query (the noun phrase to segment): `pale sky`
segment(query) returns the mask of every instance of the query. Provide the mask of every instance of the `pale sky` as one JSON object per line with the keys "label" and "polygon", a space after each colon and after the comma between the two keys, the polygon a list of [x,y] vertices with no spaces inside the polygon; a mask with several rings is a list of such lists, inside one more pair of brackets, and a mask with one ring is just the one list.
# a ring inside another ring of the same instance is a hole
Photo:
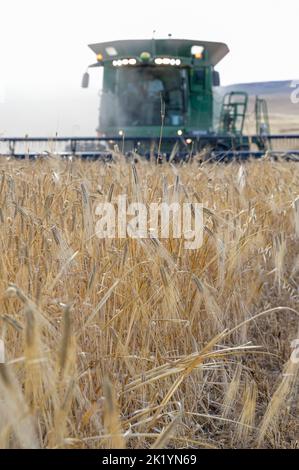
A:
{"label": "pale sky", "polygon": [[166,0],[113,0],[1,0],[0,19],[0,51],[1,63],[0,86],[0,134],[63,134],[67,133],[93,135],[97,124],[98,92],[100,85],[98,70],[92,71],[89,91],[80,89],[81,77],[87,66],[95,61],[94,55],[86,45],[90,43],[120,39],[152,37],[152,31],[156,30],[156,38],[165,37],[171,32],[173,37],[226,42],[230,49],[230,55],[218,66],[223,84],[258,81],[290,80],[299,78],[297,50],[298,34],[299,0],[186,0],[182,1]]}

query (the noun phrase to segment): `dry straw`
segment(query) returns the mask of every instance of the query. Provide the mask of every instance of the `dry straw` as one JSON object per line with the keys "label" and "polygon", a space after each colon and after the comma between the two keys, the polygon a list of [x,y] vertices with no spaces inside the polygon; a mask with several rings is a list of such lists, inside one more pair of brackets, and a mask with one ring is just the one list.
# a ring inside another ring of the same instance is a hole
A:
{"label": "dry straw", "polygon": [[[189,163],[176,166],[136,160],[134,164],[124,162],[118,153],[117,164],[105,164],[101,162],[64,161],[50,156],[35,163],[0,160],[0,303],[0,337],[5,345],[5,364],[0,364],[0,448],[49,448],[170,447],[197,448],[238,447],[298,447],[296,400],[298,385],[297,365],[291,361],[293,339],[298,338],[298,309],[299,167],[296,163],[265,160],[240,164]],[[95,232],[97,202],[117,201],[120,194],[126,194],[129,202],[201,202],[204,207],[204,240],[201,249],[186,251],[181,239],[97,239]]]}

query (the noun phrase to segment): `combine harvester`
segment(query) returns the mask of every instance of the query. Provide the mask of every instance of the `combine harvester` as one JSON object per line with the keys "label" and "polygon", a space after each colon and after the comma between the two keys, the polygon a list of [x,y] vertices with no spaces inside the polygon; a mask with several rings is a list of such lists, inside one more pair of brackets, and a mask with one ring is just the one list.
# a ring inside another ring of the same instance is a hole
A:
{"label": "combine harvester", "polygon": [[[100,102],[100,117],[96,137],[15,138],[9,137],[0,137],[0,144],[7,147],[0,154],[22,157],[35,157],[44,153],[40,150],[34,150],[34,146],[46,146],[43,150],[63,156],[74,156],[109,159],[117,152],[129,156],[137,154],[149,158],[171,161],[188,160],[195,155],[214,160],[246,159],[250,157],[261,157],[267,153],[275,157],[279,156],[297,160],[299,156],[299,135],[271,135],[266,101],[256,96],[255,111],[256,134],[251,136],[243,134],[248,108],[248,95],[244,92],[230,92],[223,96],[219,102],[220,77],[215,67],[229,52],[228,46],[222,43],[173,39],[130,40],[116,41],[89,45],[98,60],[88,68],[103,67],[103,83]],[[83,75],[82,87],[87,89],[89,82],[89,72]],[[16,149],[23,145],[21,152]],[[63,150],[57,150],[63,144]]]}

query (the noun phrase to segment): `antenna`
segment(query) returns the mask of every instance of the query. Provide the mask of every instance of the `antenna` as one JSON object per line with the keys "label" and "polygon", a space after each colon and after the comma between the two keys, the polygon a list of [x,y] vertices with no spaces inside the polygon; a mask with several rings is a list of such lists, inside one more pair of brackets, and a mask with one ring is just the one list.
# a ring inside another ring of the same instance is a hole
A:
{"label": "antenna", "polygon": [[152,34],[152,38],[151,43],[152,41],[152,54],[154,58],[156,54],[156,48],[155,39],[154,35],[155,37],[156,30],[153,30]]}

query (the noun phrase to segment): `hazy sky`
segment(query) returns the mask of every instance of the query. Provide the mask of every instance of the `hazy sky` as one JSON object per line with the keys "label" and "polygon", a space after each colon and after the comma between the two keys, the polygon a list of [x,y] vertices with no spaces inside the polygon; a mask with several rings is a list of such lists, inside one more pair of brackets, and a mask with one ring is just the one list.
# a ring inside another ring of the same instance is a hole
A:
{"label": "hazy sky", "polygon": [[93,70],[89,90],[80,89],[81,77],[87,66],[94,61],[94,54],[87,48],[88,43],[130,38],[150,38],[154,29],[157,37],[166,37],[169,32],[175,37],[227,42],[230,48],[230,54],[218,67],[224,84],[243,82],[294,79],[299,78],[297,50],[298,36],[299,0],[204,0],[153,0],[149,1],[137,0],[110,1],[102,0],[1,0],[0,51],[1,63],[0,86],[0,133],[9,134],[71,133],[76,134],[93,134],[97,121],[99,79],[98,70]]}

